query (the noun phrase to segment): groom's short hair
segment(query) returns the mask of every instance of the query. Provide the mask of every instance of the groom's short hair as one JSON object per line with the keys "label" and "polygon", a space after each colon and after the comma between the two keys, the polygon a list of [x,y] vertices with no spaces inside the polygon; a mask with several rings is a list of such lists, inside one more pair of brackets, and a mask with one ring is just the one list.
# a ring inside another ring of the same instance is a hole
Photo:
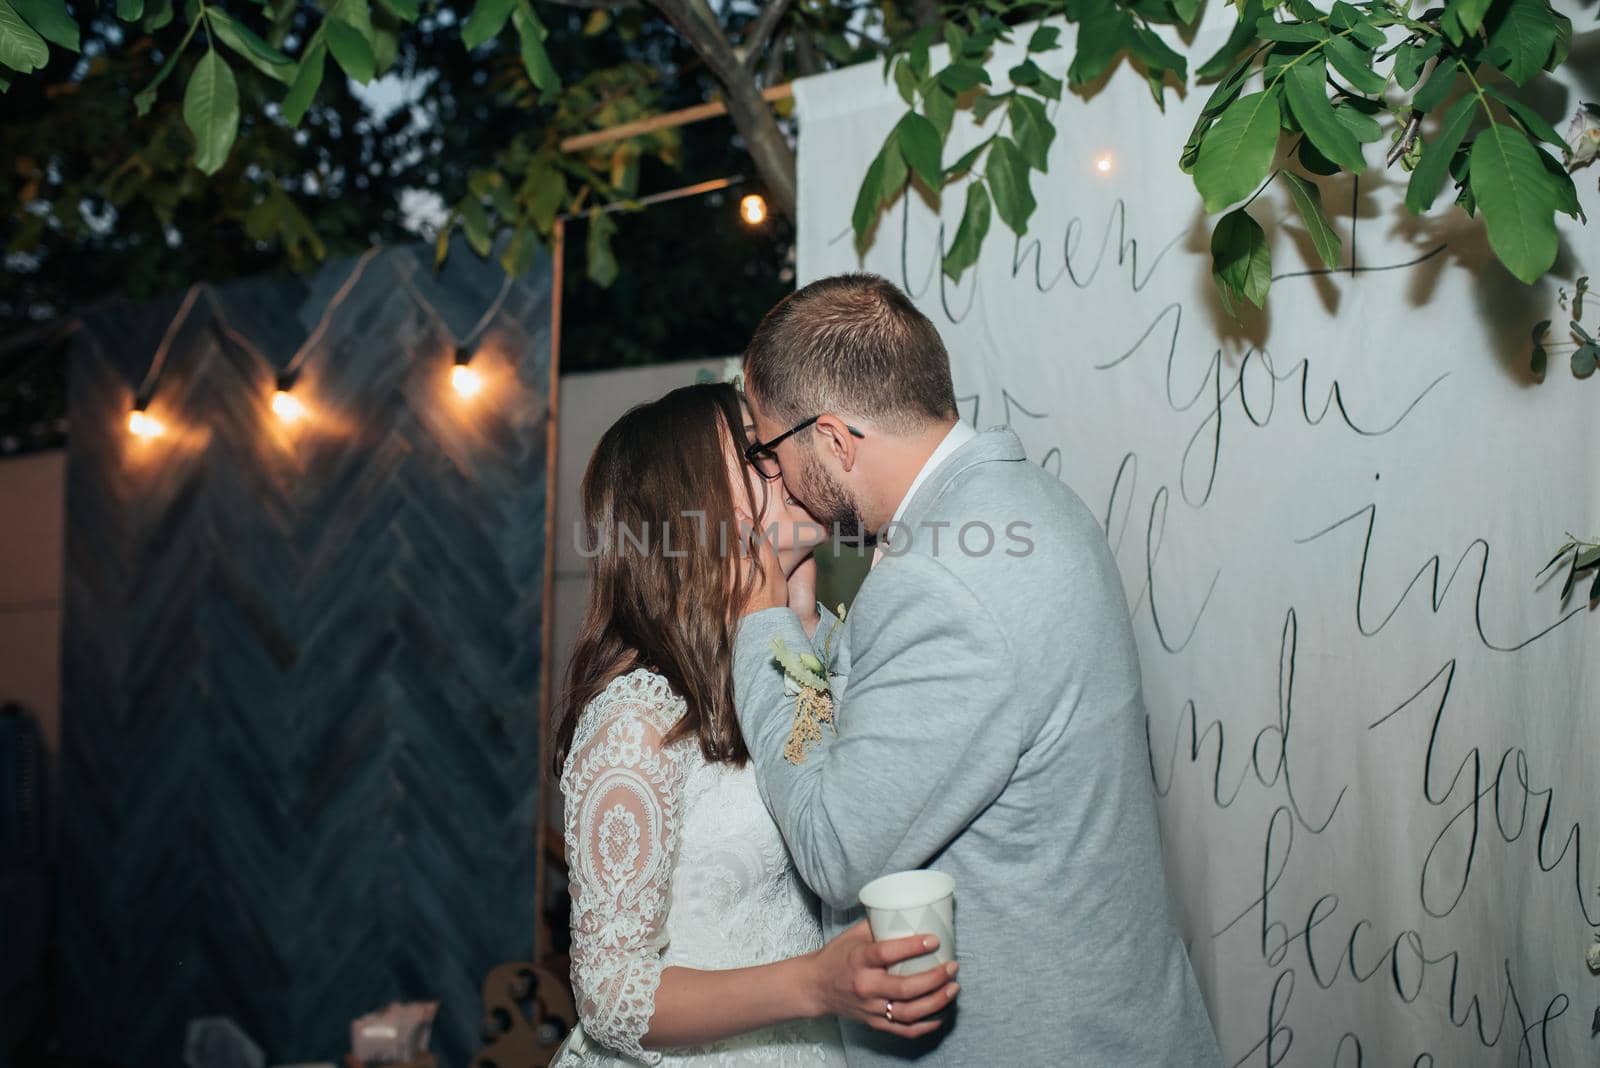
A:
{"label": "groom's short hair", "polygon": [[873,274],[851,273],[817,280],[785,298],[767,313],[745,351],[745,382],[768,416],[778,422],[797,422],[827,411],[857,416],[891,429],[908,430],[957,415],[947,350],[932,322],[893,283]]}

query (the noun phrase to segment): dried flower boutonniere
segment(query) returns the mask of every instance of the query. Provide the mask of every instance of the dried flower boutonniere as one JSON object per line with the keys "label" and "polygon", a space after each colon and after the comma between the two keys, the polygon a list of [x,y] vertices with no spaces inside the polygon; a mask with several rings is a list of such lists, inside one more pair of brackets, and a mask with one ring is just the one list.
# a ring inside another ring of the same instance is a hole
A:
{"label": "dried flower boutonniere", "polygon": [[788,648],[782,637],[774,637],[771,642],[775,660],[797,691],[793,725],[784,749],[784,758],[795,765],[804,763],[809,747],[822,739],[822,725],[834,723],[833,703],[828,670],[832,641],[845,616],[845,605],[838,608],[838,621],[834,623],[824,641],[821,659],[810,652],[796,652]]}

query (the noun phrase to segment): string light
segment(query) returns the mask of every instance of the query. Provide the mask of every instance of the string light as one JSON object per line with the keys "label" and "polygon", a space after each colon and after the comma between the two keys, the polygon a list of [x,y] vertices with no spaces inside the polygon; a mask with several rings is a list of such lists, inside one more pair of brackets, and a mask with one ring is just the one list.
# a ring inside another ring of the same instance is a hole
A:
{"label": "string light", "polygon": [[764,197],[759,194],[748,194],[741,199],[739,209],[741,218],[748,226],[758,226],[766,220],[768,213],[768,207]]}
{"label": "string light", "polygon": [[277,388],[272,397],[271,405],[274,412],[283,423],[292,425],[300,421],[307,414],[306,405],[292,392],[295,381],[294,376],[287,373],[279,377]]}
{"label": "string light", "polygon": [[1112,154],[1108,152],[1098,157],[1095,161],[1094,165],[1096,170],[1102,174],[1107,174],[1111,172],[1114,166],[1114,158]]}
{"label": "string light", "polygon": [[197,283],[190,286],[174,318],[169,324],[135,395],[135,402],[127,421],[128,430],[135,436],[145,441],[164,434],[165,428],[161,421],[150,415],[147,409],[173,341],[181,325],[186,321],[202,292],[203,284]]}
{"label": "string light", "polygon": [[149,414],[141,403],[130,412],[128,420],[128,429],[136,437],[147,440],[160,436],[164,431],[164,425],[157,419]]}
{"label": "string light", "polygon": [[[293,391],[301,363],[313,351],[331,321],[335,309],[342,304],[380,248],[375,247],[364,253],[328,304],[315,330],[299,347],[278,378],[269,406],[284,424],[293,425],[310,416],[310,410]],[[159,345],[127,419],[128,432],[145,441],[166,433],[165,423],[148,413],[147,406],[159,378],[172,342],[205,288],[202,282],[191,286]],[[484,391],[485,379],[480,370],[471,366],[477,339],[500,310],[511,289],[512,278],[508,273],[502,280],[499,293],[456,350],[456,360],[451,373],[451,385],[462,398],[472,399]],[[219,312],[213,324],[257,357],[266,358],[232,327]],[[766,218],[766,204],[759,196],[750,197],[755,204],[741,209],[754,223]],[[404,274],[400,280],[431,311],[431,307]]]}
{"label": "string light", "polygon": [[461,397],[469,399],[478,395],[483,390],[483,380],[481,374],[470,366],[474,353],[472,349],[467,347],[459,347],[456,351],[456,361],[451,374],[452,386]]}

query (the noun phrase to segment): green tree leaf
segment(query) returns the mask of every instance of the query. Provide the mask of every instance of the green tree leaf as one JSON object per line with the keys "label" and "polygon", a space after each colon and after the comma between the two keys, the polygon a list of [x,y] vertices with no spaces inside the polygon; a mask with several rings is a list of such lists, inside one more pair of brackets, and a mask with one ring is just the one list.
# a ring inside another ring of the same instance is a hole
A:
{"label": "green tree leaf", "polygon": [[519,226],[514,231],[511,239],[502,253],[499,261],[503,270],[513,277],[520,277],[526,274],[533,265],[540,247],[536,233],[529,227]]}
{"label": "green tree leaf", "polygon": [[1275,155],[1280,121],[1278,94],[1272,90],[1241,97],[1228,106],[1201,140],[1193,173],[1196,186],[1204,200],[1206,212],[1215,212],[1249,195],[1264,179]]}
{"label": "green tree leaf", "polygon": [[1543,69],[1557,40],[1557,24],[1547,0],[1512,0],[1489,39],[1490,51],[1501,70],[1517,85],[1525,84]]}
{"label": "green tree leaf", "polygon": [[1483,20],[1494,0],[1448,0],[1442,22],[1447,34],[1458,43],[1467,36],[1478,32],[1482,25]]}
{"label": "green tree leaf", "polygon": [[1288,183],[1293,201],[1306,227],[1314,248],[1324,265],[1331,269],[1337,267],[1342,246],[1341,238],[1328,221],[1322,205],[1319,188],[1313,183],[1285,169],[1282,175]]}
{"label": "green tree leaf", "polygon": [[1246,300],[1263,308],[1271,279],[1271,259],[1264,232],[1258,223],[1241,208],[1228,213],[1219,220],[1212,234],[1213,277],[1231,314],[1240,300]]}
{"label": "green tree leaf", "polygon": [[0,0],[0,63],[14,70],[27,73],[46,65],[49,59],[48,47],[44,39],[31,28],[7,0]]}
{"label": "green tree leaf", "polygon": [[897,132],[892,129],[880,151],[884,164],[882,175],[882,189],[880,205],[887,206],[897,198],[905,187],[909,179],[908,165],[898,139]]}
{"label": "green tree leaf", "polygon": [[1365,48],[1369,50],[1380,48],[1387,42],[1384,32],[1359,9],[1343,0],[1335,0],[1330,12],[1330,22],[1335,28],[1351,30],[1350,37]]}
{"label": "green tree leaf", "polygon": [[947,137],[953,121],[955,110],[955,99],[939,85],[935,83],[923,97],[922,113],[933,125],[942,140]]}
{"label": "green tree leaf", "polygon": [[1328,36],[1326,29],[1321,24],[1304,22],[1278,22],[1269,15],[1259,19],[1255,26],[1256,35],[1262,39],[1287,43],[1318,43]]}
{"label": "green tree leaf", "polygon": [[1514,118],[1530,135],[1559,148],[1565,148],[1565,141],[1552,125],[1529,106],[1515,99],[1493,86],[1486,86],[1485,91],[1507,108]]}
{"label": "green tree leaf", "polygon": [[1324,52],[1334,68],[1358,92],[1373,95],[1381,94],[1388,84],[1388,79],[1372,69],[1372,54],[1353,45],[1348,38],[1335,35],[1329,38],[1324,45]]}
{"label": "green tree leaf", "polygon": [[528,206],[528,214],[541,231],[549,231],[567,197],[567,185],[565,177],[549,158],[545,155],[542,165],[535,166],[525,180],[520,192]]}
{"label": "green tree leaf", "polygon": [[974,121],[980,125],[984,124],[995,111],[1006,105],[1010,97],[1009,93],[987,93],[978,96],[972,104],[972,108]]}
{"label": "green tree leaf", "polygon": [[121,20],[130,22],[139,20],[143,16],[144,6],[143,0],[117,0],[117,17]]}
{"label": "green tree leaf", "polygon": [[947,183],[970,170],[977,159],[989,146],[992,139],[987,139],[968,151],[945,171],[944,180]]}
{"label": "green tree leaf", "polygon": [[324,38],[335,60],[348,76],[357,82],[364,85],[371,82],[376,73],[376,57],[368,37],[361,30],[337,17],[330,17],[323,24]]}
{"label": "green tree leaf", "polygon": [[955,19],[951,19],[944,22],[943,33],[944,40],[948,47],[950,56],[953,61],[961,57],[964,51],[967,40],[967,34]]}
{"label": "green tree leaf", "polygon": [[420,17],[420,7],[419,0],[379,0],[379,4],[392,15],[396,18],[405,22],[414,22]]}
{"label": "green tree leaf", "polygon": [[907,106],[914,106],[916,101],[917,80],[912,72],[908,61],[902,57],[894,62],[893,75],[898,92]]}
{"label": "green tree leaf", "polygon": [[468,49],[474,49],[495,37],[503,28],[510,17],[516,0],[478,0],[471,14],[463,26],[461,34],[463,42]]}
{"label": "green tree leaf", "polygon": [[928,78],[930,66],[929,49],[933,42],[934,28],[929,26],[921,29],[913,35],[907,44],[907,53],[913,74],[920,82]]}
{"label": "green tree leaf", "polygon": [[63,0],[11,0],[14,7],[31,26],[46,40],[74,52],[80,51],[79,26],[67,12]]}
{"label": "green tree leaf", "polygon": [[1043,69],[1031,59],[1027,59],[1009,70],[1008,77],[1014,86],[1035,86],[1044,74]]}
{"label": "green tree leaf", "polygon": [[[1586,221],[1570,174],[1564,165],[1543,149],[1536,149],[1550,186],[1556,210],[1580,220]],[[1574,319],[1579,318],[1582,299],[1582,289],[1574,298]]]}
{"label": "green tree leaf", "polygon": [[1473,121],[1477,100],[1471,95],[1459,99],[1446,115],[1436,135],[1424,143],[1421,160],[1413,171],[1407,187],[1406,205],[1411,214],[1421,214],[1429,210],[1442,187],[1454,156],[1464,139]]}
{"label": "green tree leaf", "polygon": [[[868,243],[868,238],[877,219],[884,193],[885,156],[892,146],[888,144],[874,159],[863,178],[852,213],[852,227],[855,238],[855,245],[858,255],[864,254]],[[898,147],[893,149],[898,154]]]}
{"label": "green tree leaf", "polygon": [[1260,0],[1246,0],[1240,16],[1224,45],[1198,68],[1195,73],[1196,79],[1207,80],[1221,76],[1231,68],[1242,52],[1259,40],[1255,32],[1255,25],[1264,12]]}
{"label": "green tree leaf", "polygon": [[1533,143],[1521,131],[1495,122],[1476,137],[1470,153],[1469,170],[1471,185],[1487,228],[1491,249],[1513,275],[1529,285],[1551,268],[1559,246],[1554,222],[1555,192]]}
{"label": "green tree leaf", "polygon": [[1570,18],[1558,12],[1553,12],[1556,29],[1556,39],[1550,55],[1546,62],[1544,70],[1553,71],[1564,63],[1569,55],[1572,35],[1572,24]]}
{"label": "green tree leaf", "polygon": [[520,54],[524,67],[533,85],[540,90],[544,99],[548,100],[561,86],[561,80],[550,59],[544,43],[547,36],[547,30],[540,21],[527,0],[519,0],[511,18],[518,34]]}
{"label": "green tree leaf", "polygon": [[285,120],[292,127],[298,126],[314,98],[322,80],[325,66],[327,50],[323,41],[315,40],[302,57],[299,65],[282,104],[282,112]]}
{"label": "green tree leaf", "polygon": [[1368,143],[1380,140],[1384,134],[1382,128],[1377,120],[1348,101],[1333,108],[1334,115],[1359,142]]}
{"label": "green tree leaf", "polygon": [[1325,157],[1355,174],[1362,174],[1366,168],[1360,144],[1355,135],[1341,122],[1328,97],[1321,63],[1302,63],[1288,69],[1283,78],[1285,93],[1290,109],[1308,137]]}
{"label": "green tree leaf", "polygon": [[942,152],[942,141],[937,130],[929,120],[916,112],[907,111],[895,128],[894,136],[905,161],[922,182],[935,192],[941,188],[943,172],[941,156]]}
{"label": "green tree leaf", "polygon": [[1058,28],[1051,26],[1041,26],[1035,30],[1031,36],[1026,49],[1031,53],[1041,53],[1053,50],[1059,47],[1058,43],[1060,32]]}
{"label": "green tree leaf", "polygon": [[1133,33],[1130,42],[1130,47],[1134,55],[1152,71],[1173,71],[1181,82],[1187,79],[1187,66],[1185,58],[1169,46],[1160,36],[1145,28],[1138,28]]}
{"label": "green tree leaf", "polygon": [[943,259],[943,270],[951,279],[959,279],[966,269],[976,263],[991,222],[991,201],[982,180],[974,180],[968,185],[965,209],[954,239]]}
{"label": "green tree leaf", "polygon": [[616,230],[615,224],[608,214],[597,210],[591,210],[588,217],[588,231],[586,247],[587,259],[586,273],[590,279],[603,288],[609,288],[619,274],[619,267],[611,246]]}
{"label": "green tree leaf", "polygon": [[1042,172],[1048,170],[1048,151],[1057,131],[1049,121],[1043,103],[1037,99],[1019,94],[1011,98],[1008,110],[1014,138],[1031,167]]}
{"label": "green tree leaf", "polygon": [[[171,49],[165,61],[153,79],[134,98],[136,114],[141,117],[147,114],[155,101],[158,88],[175,69],[198,23],[191,25],[190,30],[178,47]],[[1,5],[6,0],[0,0]]]}
{"label": "green tree leaf", "polygon": [[981,84],[986,85],[991,83],[989,77],[984,68],[976,64],[957,62],[946,67],[938,74],[938,81],[946,90],[955,95],[959,95]]}
{"label": "green tree leaf", "polygon": [[1068,71],[1068,83],[1075,87],[1094,81],[1107,71],[1115,60],[1131,43],[1133,21],[1125,9],[1107,6],[1084,19],[1079,26],[1076,52]]}
{"label": "green tree leaf", "polygon": [[1437,37],[1432,37],[1424,44],[1403,43],[1396,51],[1392,71],[1394,79],[1402,90],[1411,91],[1416,85],[1423,67],[1430,58],[1439,54],[1443,41]]}
{"label": "green tree leaf", "polygon": [[195,166],[204,174],[213,175],[225,164],[235,139],[239,120],[238,91],[234,75],[225,61],[213,50],[208,49],[195,68],[186,87],[182,111],[185,122],[196,142]]}
{"label": "green tree leaf", "polygon": [[[481,257],[486,257],[492,249],[493,236],[489,218],[482,204],[476,195],[469,195],[462,200],[458,206],[463,231],[473,251]],[[592,239],[594,227],[591,219],[590,235]],[[603,286],[610,282],[602,282]]]}
{"label": "green tree leaf", "polygon": [[293,61],[285,54],[270,45],[243,24],[235,20],[219,7],[211,6],[206,9],[206,16],[213,32],[237,54],[269,77],[284,83],[292,82],[295,72]]}
{"label": "green tree leaf", "polygon": [[[381,24],[375,24],[369,36],[369,41],[373,48],[375,60],[375,77],[381,78],[394,64],[398,58],[399,39],[397,30]],[[385,12],[382,16],[388,22],[388,17]]]}
{"label": "green tree leaf", "polygon": [[1005,137],[997,137],[992,144],[986,161],[985,172],[996,212],[1007,226],[1020,237],[1026,233],[1029,219],[1037,206],[1030,185],[1030,169],[1023,153],[1015,143]]}
{"label": "green tree leaf", "polygon": [[1458,69],[1456,60],[1439,65],[1413,97],[1412,104],[1415,109],[1425,112],[1432,112],[1447,98],[1458,80]]}

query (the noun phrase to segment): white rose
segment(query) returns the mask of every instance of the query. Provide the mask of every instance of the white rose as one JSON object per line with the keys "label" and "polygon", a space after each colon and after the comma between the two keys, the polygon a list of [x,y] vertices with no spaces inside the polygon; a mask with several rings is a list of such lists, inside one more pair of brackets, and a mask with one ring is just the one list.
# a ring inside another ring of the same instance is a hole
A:
{"label": "white rose", "polygon": [[1600,974],[1600,939],[1589,945],[1586,954],[1586,961],[1589,968],[1594,974]]}
{"label": "white rose", "polygon": [[1595,159],[1600,152],[1600,105],[1585,103],[1579,106],[1570,123],[1566,135],[1568,162],[1569,169],[1581,166]]}

